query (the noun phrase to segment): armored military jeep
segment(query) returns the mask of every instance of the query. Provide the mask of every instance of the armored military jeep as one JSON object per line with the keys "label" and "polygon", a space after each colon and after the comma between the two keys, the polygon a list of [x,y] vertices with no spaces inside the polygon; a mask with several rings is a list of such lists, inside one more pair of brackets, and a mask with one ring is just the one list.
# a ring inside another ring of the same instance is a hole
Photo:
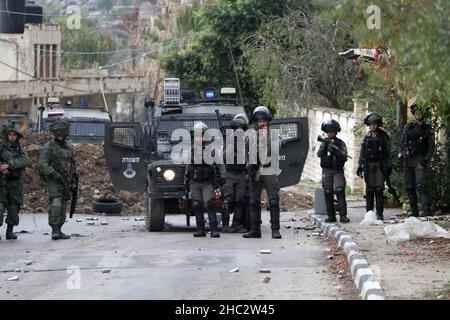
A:
{"label": "armored military jeep", "polygon": [[[186,214],[186,225],[190,226],[190,218],[193,214],[189,207],[184,181],[185,173],[185,165],[176,165],[171,158],[171,152],[174,146],[179,141],[171,141],[172,133],[177,129],[191,130],[196,122],[202,121],[210,128],[220,129],[219,120],[215,110],[219,110],[222,126],[227,127],[235,114],[244,113],[244,107],[238,101],[235,88],[223,88],[218,92],[212,88],[207,88],[200,97],[191,91],[182,92],[180,88],[179,79],[173,78],[164,79],[164,99],[157,107],[151,99],[146,100],[147,120],[144,126],[136,122],[118,122],[106,123],[104,151],[108,168],[113,184],[116,189],[134,192],[147,192],[147,212],[146,225],[149,231],[162,231],[165,225],[165,215],[170,214]],[[280,149],[279,181],[280,187],[295,185],[299,182],[307,155],[309,144],[307,118],[273,119],[271,126],[280,130],[282,145]]]}

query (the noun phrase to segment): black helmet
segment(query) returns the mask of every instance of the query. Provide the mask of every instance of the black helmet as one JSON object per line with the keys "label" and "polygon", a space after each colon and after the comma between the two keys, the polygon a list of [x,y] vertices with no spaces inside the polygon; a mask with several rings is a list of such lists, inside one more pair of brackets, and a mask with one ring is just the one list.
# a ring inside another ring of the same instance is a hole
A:
{"label": "black helmet", "polygon": [[340,132],[341,130],[340,123],[333,119],[329,119],[325,121],[324,121],[321,126],[321,130],[327,133],[330,132]]}
{"label": "black helmet", "polygon": [[414,114],[415,114],[415,112],[419,110],[419,108],[416,103],[413,103],[410,107],[411,113]]}
{"label": "black helmet", "polygon": [[364,124],[368,126],[374,123],[378,123],[379,128],[380,127],[384,125],[383,124],[382,117],[378,114],[375,112],[369,112],[364,119]]}
{"label": "black helmet", "polygon": [[263,106],[259,106],[255,108],[252,115],[252,122],[254,122],[260,119],[264,119],[265,120],[270,121],[273,119],[272,115],[270,111],[267,107]]}

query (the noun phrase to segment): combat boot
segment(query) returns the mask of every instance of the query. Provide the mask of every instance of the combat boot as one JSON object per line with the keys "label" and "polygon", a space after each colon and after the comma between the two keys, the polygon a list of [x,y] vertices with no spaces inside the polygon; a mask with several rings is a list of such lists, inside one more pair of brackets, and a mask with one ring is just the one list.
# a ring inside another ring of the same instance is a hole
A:
{"label": "combat boot", "polygon": [[347,216],[347,208],[345,196],[345,190],[343,189],[338,189],[336,193],[336,195],[339,207],[340,222],[343,223],[348,223],[351,221],[350,220]]}
{"label": "combat boot", "polygon": [[232,230],[231,229],[229,225],[230,215],[230,211],[228,207],[226,209],[225,207],[223,211],[222,212],[222,232],[227,233],[228,233]]}
{"label": "combat boot", "polygon": [[410,188],[407,188],[407,193],[409,200],[411,209],[411,213],[408,214],[409,217],[418,217],[419,215],[419,213],[417,201],[417,195],[414,189]]}
{"label": "combat boot", "polygon": [[6,236],[6,240],[16,240],[17,238],[17,237],[13,232],[13,230],[14,226],[10,224],[7,225]]}
{"label": "combat boot", "polygon": [[275,239],[281,239],[282,237],[279,231],[280,230],[272,230],[272,238]]}
{"label": "combat boot", "polygon": [[197,238],[202,237],[206,237],[205,224],[205,218],[203,215],[203,208],[200,206],[193,206],[194,211],[195,215],[195,222],[197,225],[197,231],[192,235]]}
{"label": "combat boot", "polygon": [[59,232],[58,227],[54,226],[56,227],[52,226],[52,230],[51,239],[54,240],[58,240],[59,238]]}
{"label": "combat boot", "polygon": [[208,208],[207,206],[208,211],[208,215],[209,223],[211,230],[210,234],[211,238],[218,238],[220,237],[220,233],[218,231],[218,226],[217,215],[215,209],[215,207],[213,203],[208,203]]}
{"label": "combat boot", "polygon": [[61,230],[61,226],[58,230],[58,237],[59,239],[63,239],[64,240],[72,238],[69,236],[71,235],[64,234]]}
{"label": "combat boot", "polygon": [[325,201],[326,203],[327,213],[328,217],[325,220],[325,222],[329,223],[336,222],[336,214],[334,204],[334,199],[333,195],[332,190],[324,190]]}
{"label": "combat boot", "polygon": [[431,205],[427,203],[423,203],[422,206],[423,208],[423,212],[420,213],[420,217],[423,217],[432,216],[433,214],[431,210]]}
{"label": "combat boot", "polygon": [[379,220],[383,221],[384,219],[383,213],[384,211],[384,200],[383,191],[379,190],[375,192],[376,200],[376,212],[377,220]]}
{"label": "combat boot", "polygon": [[251,204],[250,207],[250,223],[251,227],[249,231],[243,234],[243,238],[261,238],[261,233],[260,229],[261,221],[261,215],[260,208],[258,204]]}

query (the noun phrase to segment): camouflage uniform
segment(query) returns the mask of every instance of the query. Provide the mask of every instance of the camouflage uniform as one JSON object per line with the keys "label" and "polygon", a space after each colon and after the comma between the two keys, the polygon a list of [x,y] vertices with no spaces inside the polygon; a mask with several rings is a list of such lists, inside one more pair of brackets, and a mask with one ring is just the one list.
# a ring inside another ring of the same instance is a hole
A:
{"label": "camouflage uniform", "polygon": [[[194,148],[192,148],[191,156],[191,164],[187,165],[186,170],[186,178],[189,182],[189,186],[192,198],[192,208],[195,214],[196,220],[197,230],[193,235],[196,237],[202,237],[206,236],[204,215],[204,209],[205,207],[208,214],[209,223],[211,230],[211,237],[215,238],[220,236],[218,229],[218,224],[214,194],[214,190],[218,185],[217,180],[218,168],[214,165],[210,165],[205,163],[202,156],[202,163],[198,164],[194,163]],[[194,126],[194,130],[200,129],[204,132],[207,128],[206,124],[199,123]],[[202,142],[202,153],[207,143]]]}
{"label": "camouflage uniform", "polygon": [[[223,205],[223,214],[222,219],[223,231],[232,233],[245,232],[245,230],[240,226],[245,223],[245,198],[247,190],[248,181],[248,177],[245,159],[243,159],[245,163],[238,163],[238,140],[237,136],[233,136],[234,140],[233,144],[227,144],[224,155],[225,171],[225,183],[222,188],[223,196],[224,200]],[[232,129],[237,129],[246,130],[248,125],[247,117],[243,114],[237,114],[231,122]],[[228,153],[233,154],[233,163],[226,163],[226,158]],[[230,215],[234,210],[232,225],[229,229],[229,221]]]}
{"label": "camouflage uniform", "polygon": [[[251,230],[243,235],[244,238],[261,238],[261,197],[262,189],[265,188],[267,193],[269,205],[270,219],[272,234],[272,238],[277,239],[281,239],[280,228],[280,221],[279,190],[280,190],[276,174],[260,174],[262,170],[271,167],[271,163],[262,165],[259,152],[259,130],[257,136],[257,145],[258,155],[257,164],[253,164],[249,165],[250,191],[250,220]],[[260,106],[254,109],[252,117],[252,121],[265,120],[269,123],[272,119],[272,114],[265,106]],[[271,157],[270,153],[271,147],[271,136],[270,127],[267,130],[267,157]]]}
{"label": "camouflage uniform", "polygon": [[[3,224],[3,219],[6,208],[8,213],[7,214],[6,221],[7,226],[6,239],[17,239],[17,236],[13,234],[13,227],[19,225],[19,211],[23,201],[23,183],[22,178],[24,174],[25,167],[29,165],[31,161],[27,154],[20,145],[20,140],[23,136],[19,129],[13,126],[10,126],[3,130],[3,143],[0,147],[0,163],[8,165],[8,174],[0,174],[0,226]],[[13,131],[17,136],[17,140],[12,143],[8,140],[8,134]]]}
{"label": "camouflage uniform", "polygon": [[[65,139],[69,132],[70,125],[67,121],[59,120],[51,125],[50,129],[56,136],[44,145],[39,157],[39,169],[46,179],[50,205],[49,216],[49,224],[52,228],[52,240],[71,238],[60,231],[65,222],[66,218],[66,214],[67,204],[70,197],[70,191],[68,187],[73,176],[76,172],[75,156],[74,149]],[[56,139],[59,134],[65,137],[62,140]]]}

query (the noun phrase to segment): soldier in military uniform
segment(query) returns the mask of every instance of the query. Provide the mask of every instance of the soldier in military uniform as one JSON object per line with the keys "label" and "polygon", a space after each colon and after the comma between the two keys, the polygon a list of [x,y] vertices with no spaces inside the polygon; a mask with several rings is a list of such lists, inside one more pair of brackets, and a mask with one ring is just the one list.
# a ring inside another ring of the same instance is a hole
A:
{"label": "soldier in military uniform", "polygon": [[[209,223],[211,230],[210,237],[215,238],[221,237],[218,231],[218,224],[214,194],[214,190],[218,187],[217,177],[218,169],[216,165],[212,164],[206,164],[202,155],[202,163],[198,164],[194,163],[194,149],[193,147],[191,160],[191,164],[187,165],[186,172],[186,178],[189,182],[190,191],[192,196],[192,208],[195,214],[197,230],[193,235],[195,237],[206,237],[204,213],[204,206],[208,214]],[[202,152],[207,145],[203,139],[203,134],[208,128],[203,122],[199,122],[194,125],[194,144],[200,144]]]}
{"label": "soldier in military uniform", "polygon": [[371,111],[364,119],[364,124],[370,127],[370,131],[366,135],[362,143],[357,174],[362,178],[364,172],[364,177],[366,185],[366,211],[374,210],[374,195],[376,200],[376,209],[377,219],[383,220],[384,202],[384,197],[383,195],[385,182],[392,172],[392,160],[390,150],[390,140],[386,131],[381,128],[383,124],[381,116]]}
{"label": "soldier in military uniform", "polygon": [[20,144],[20,140],[23,136],[19,129],[13,125],[9,125],[3,131],[3,143],[0,147],[0,169],[1,173],[0,180],[0,227],[3,223],[5,209],[7,210],[6,225],[7,223],[6,240],[14,240],[18,238],[13,232],[13,228],[19,224],[19,211],[23,201],[23,183],[22,178],[24,174],[25,167],[29,165],[31,161],[27,154],[22,148]]}
{"label": "soldier in military uniform", "polygon": [[[242,226],[244,216],[246,187],[248,180],[247,170],[245,160],[245,149],[243,154],[244,156],[243,163],[238,163],[238,146],[237,137],[234,137],[234,144],[228,143],[227,142],[224,155],[225,161],[225,183],[222,188],[224,201],[223,202],[223,207],[222,232],[236,233],[247,232]],[[231,128],[235,130],[239,129],[244,131],[248,129],[248,120],[246,114],[238,114],[231,120]],[[226,157],[228,153],[232,153],[234,162],[232,164],[226,162]],[[231,229],[229,226],[229,220],[234,208],[234,213]],[[245,142],[242,146],[245,148]]]}
{"label": "soldier in military uniform", "polygon": [[[249,164],[250,195],[250,220],[251,228],[248,233],[243,234],[243,238],[261,238],[261,233],[260,229],[261,223],[261,194],[263,187],[266,189],[269,202],[270,220],[272,232],[272,238],[281,240],[280,227],[279,186],[276,174],[260,174],[263,168],[271,167],[271,163],[263,164],[261,162],[260,156],[258,151],[257,164]],[[267,149],[269,153],[271,149],[271,135],[269,126],[270,122],[273,118],[269,109],[264,106],[259,106],[254,109],[252,116],[252,122],[256,122],[258,129],[257,140],[259,144],[259,135],[263,134],[267,140]],[[256,149],[259,150],[258,144]]]}
{"label": "soldier in military uniform", "polygon": [[341,131],[340,125],[335,119],[330,119],[323,122],[321,128],[328,136],[322,143],[317,153],[318,157],[321,158],[320,164],[322,168],[322,184],[324,191],[328,218],[324,221],[329,222],[336,222],[336,213],[334,203],[334,191],[336,194],[339,208],[340,222],[345,223],[351,222],[347,216],[347,208],[345,194],[346,181],[344,174],[344,166],[347,159],[347,149],[344,141],[336,137],[337,133]]}
{"label": "soldier in military uniform", "polygon": [[404,181],[411,208],[410,216],[419,217],[418,200],[416,190],[419,192],[421,200],[423,212],[420,213],[420,216],[431,216],[431,197],[429,193],[427,185],[428,167],[435,148],[434,134],[429,124],[425,123],[422,113],[414,102],[410,109],[414,116],[415,121],[406,125],[404,129],[400,144],[399,166],[404,168]]}
{"label": "soldier in military uniform", "polygon": [[50,126],[50,131],[54,134],[54,138],[45,144],[40,154],[38,166],[41,173],[45,178],[49,195],[50,208],[49,213],[49,224],[52,229],[51,237],[53,240],[64,239],[70,239],[70,236],[63,233],[61,229],[66,220],[66,213],[67,205],[71,192],[70,188],[71,182],[76,172],[75,154],[74,149],[71,144],[66,141],[70,128],[70,123],[65,120],[59,119]]}

